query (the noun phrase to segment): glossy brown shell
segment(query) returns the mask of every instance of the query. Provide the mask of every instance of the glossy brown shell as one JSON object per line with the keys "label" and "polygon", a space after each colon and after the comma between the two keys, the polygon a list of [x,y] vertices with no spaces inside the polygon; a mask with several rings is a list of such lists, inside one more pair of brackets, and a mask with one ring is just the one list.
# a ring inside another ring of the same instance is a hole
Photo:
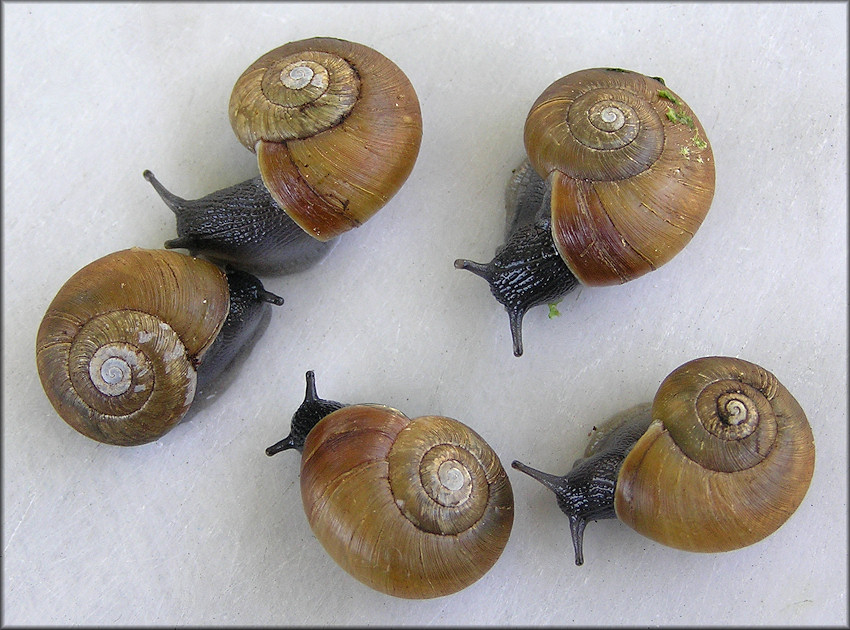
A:
{"label": "glossy brown shell", "polygon": [[432,598],[456,592],[481,578],[496,561],[507,543],[513,520],[513,497],[510,482],[497,456],[478,434],[456,420],[434,415],[411,420],[395,409],[374,405],[347,406],[323,418],[309,433],[304,446],[301,470],[302,502],[313,532],[336,562],[357,579],[380,592],[404,598]]}
{"label": "glossy brown shell", "polygon": [[528,158],[538,174],[552,185],[552,234],[558,250],[576,277],[589,286],[618,284],[639,277],[668,261],[690,241],[709,210],[714,190],[714,159],[704,128],[686,103],[659,80],[625,70],[599,68],[575,72],[552,83],[536,100],[527,116],[524,137]]}
{"label": "glossy brown shell", "polygon": [[422,123],[418,98],[407,76],[390,60],[367,46],[331,38],[315,38],[288,43],[258,58],[238,80],[232,92],[229,109],[231,124],[241,143],[257,153],[261,175],[274,199],[300,227],[320,240],[328,240],[366,221],[396,193],[413,169],[421,141]]}
{"label": "glossy brown shell", "polygon": [[222,327],[229,309],[228,284],[222,271],[211,263],[171,251],[132,248],[107,255],[85,266],[66,282],[50,304],[38,330],[36,353],[38,371],[43,388],[58,414],[73,428],[96,441],[118,445],[135,445],[153,441],[175,426],[186,412],[194,396],[196,380],[195,366]]}
{"label": "glossy brown shell", "polygon": [[688,362],[671,373],[662,383],[652,404],[652,424],[624,461],[617,482],[615,508],[618,517],[639,532],[665,545],[692,551],[715,552],[737,549],[760,541],[780,527],[802,502],[813,475],[815,452],[812,430],[800,405],[769,371],[747,361],[724,357],[708,357]]}

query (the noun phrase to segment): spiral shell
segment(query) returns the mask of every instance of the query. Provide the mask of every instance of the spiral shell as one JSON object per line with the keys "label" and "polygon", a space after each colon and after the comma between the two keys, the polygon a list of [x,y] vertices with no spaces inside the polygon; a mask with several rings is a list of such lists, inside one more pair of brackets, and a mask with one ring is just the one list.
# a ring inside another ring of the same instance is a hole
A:
{"label": "spiral shell", "polygon": [[333,38],[315,38],[288,43],[260,57],[240,76],[232,92],[229,109],[231,124],[241,143],[257,153],[262,179],[274,199],[300,227],[323,242],[366,221],[396,193],[412,170],[421,143],[422,125],[418,98],[409,80],[393,62],[369,47]]}
{"label": "spiral shell", "polygon": [[639,277],[668,261],[690,241],[709,210],[714,190],[714,158],[704,130],[690,108],[660,80],[629,71],[598,68],[576,72],[553,82],[536,100],[527,116],[524,137],[528,158],[539,175],[551,184],[552,237],[563,258],[579,281],[590,286],[617,284]]}
{"label": "spiral shell", "polygon": [[176,425],[191,404],[196,386],[196,366],[221,329],[229,309],[228,283],[222,270],[210,263],[174,252],[133,248],[104,256],[81,269],[66,282],[50,304],[37,333],[37,367],[44,390],[59,415],[76,430],[93,439],[109,444],[135,445],[153,441]]}
{"label": "spiral shell", "polygon": [[513,521],[513,498],[510,482],[495,453],[479,435],[458,421],[433,415],[411,420],[395,409],[375,405],[358,405],[341,408],[321,420],[307,436],[302,457],[301,486],[303,505],[313,532],[336,562],[356,578],[376,590],[403,598],[430,598],[449,594],[464,588],[484,575],[498,558],[507,542]]}
{"label": "spiral shell", "polygon": [[741,548],[763,539],[782,525],[801,503],[813,475],[815,451],[811,428],[800,405],[769,371],[747,361],[723,357],[707,357],[688,362],[670,374],[662,383],[652,405],[652,424],[623,462],[617,483],[615,506],[617,516],[639,532],[666,545],[692,551],[716,552]]}

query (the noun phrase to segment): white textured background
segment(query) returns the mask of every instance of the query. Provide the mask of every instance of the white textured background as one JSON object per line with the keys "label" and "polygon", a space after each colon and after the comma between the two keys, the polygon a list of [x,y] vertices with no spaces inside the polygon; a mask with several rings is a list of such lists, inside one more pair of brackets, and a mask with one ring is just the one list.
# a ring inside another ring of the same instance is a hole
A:
{"label": "white textured background", "polygon": [[[845,4],[417,4],[99,5],[3,4],[4,117],[3,212],[3,624],[30,624],[847,624],[847,8]],[[33,360],[36,328],[53,295],[72,273],[95,258],[129,246],[156,247],[175,235],[172,216],[140,174],[149,167],[177,194],[195,197],[256,175],[255,158],[235,140],[225,111],[233,82],[254,58],[285,42],[317,35],[337,36],[370,45],[394,60],[412,80],[421,101],[425,132],[418,162],[407,184],[371,222],[345,236],[324,263],[295,276],[266,278],[266,286],[287,299],[227,387],[158,443],[129,449],[100,445],[80,436],[59,419],[41,390]],[[295,453],[266,458],[262,450],[288,432],[288,418],[303,396],[305,370],[316,370],[320,394],[344,402],[382,402],[414,415],[443,413],[475,427],[508,465],[515,458],[552,472],[566,473],[592,426],[625,407],[651,399],[664,376],[686,360],[712,354],[740,356],[773,371],[808,412],[818,449],[814,479],[802,506],[778,532],[750,548],[719,555],[692,554],[661,547],[611,519],[587,526],[584,567],[574,567],[567,522],[547,489],[509,469],[517,502],[514,530],[502,557],[485,577],[459,594],[432,601],[400,601],[369,590],[339,569],[315,540],[301,509]],[[502,237],[504,183],[523,155],[522,128],[530,104],[549,83],[572,70],[615,65],[662,77],[699,115],[712,143],[718,172],[712,211],[688,248],[659,270],[621,287],[577,290],[561,303],[562,317],[549,320],[544,306],[525,318],[525,356],[513,358],[506,315],[481,280],[451,266],[457,256],[487,261]]]}

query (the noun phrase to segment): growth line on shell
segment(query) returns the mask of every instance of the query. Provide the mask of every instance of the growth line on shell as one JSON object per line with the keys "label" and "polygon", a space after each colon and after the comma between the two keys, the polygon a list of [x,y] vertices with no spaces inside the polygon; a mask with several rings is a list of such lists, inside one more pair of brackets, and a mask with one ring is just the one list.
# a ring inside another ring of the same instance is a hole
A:
{"label": "growth line on shell", "polygon": [[[629,278],[614,264],[614,259],[608,255],[605,247],[599,246],[600,240],[595,233],[589,240],[588,251],[592,245],[596,245],[597,253],[600,259],[600,263],[606,264],[619,278],[621,284],[626,282]],[[596,188],[595,183],[591,182],[590,189],[598,205],[604,214],[614,232],[619,236],[623,245],[628,247],[642,258],[644,258],[642,254],[636,250],[631,244],[627,242],[616,226],[607,207],[603,203]],[[583,202],[579,207],[586,216],[592,216],[589,204]]]}
{"label": "growth line on shell", "polygon": [[692,237],[694,236],[694,233],[683,226],[678,225],[666,217],[658,213],[655,209],[648,205],[645,201],[641,201],[641,205],[654,215],[659,219],[667,223],[673,227],[682,231],[688,234]]}

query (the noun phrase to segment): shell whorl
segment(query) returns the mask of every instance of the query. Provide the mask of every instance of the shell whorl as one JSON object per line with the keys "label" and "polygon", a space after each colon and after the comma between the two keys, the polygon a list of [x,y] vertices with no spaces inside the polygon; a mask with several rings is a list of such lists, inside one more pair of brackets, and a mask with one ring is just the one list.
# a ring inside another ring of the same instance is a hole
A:
{"label": "shell whorl", "polygon": [[756,543],[777,529],[797,509],[808,489],[813,472],[815,451],[811,429],[800,405],[772,374],[757,365],[736,358],[708,357],[688,362],[669,375],[661,384],[652,406],[652,424],[625,459],[618,478],[615,505],[617,516],[642,534],[670,546],[695,551],[726,551]]}
{"label": "shell whorl", "polygon": [[493,450],[473,431],[455,420],[432,415],[411,420],[394,409],[373,405],[347,406],[321,420],[306,438],[301,469],[302,499],[311,527],[330,555],[347,571],[372,588],[398,597],[427,598],[450,594],[464,588],[484,575],[499,557],[507,541],[513,520],[513,498],[509,480]]}
{"label": "shell whorl", "polygon": [[422,124],[418,98],[409,80],[393,62],[367,46],[332,38],[316,38],[292,42],[263,55],[243,73],[233,89],[229,108],[231,124],[240,142],[257,154],[262,179],[277,204],[303,229],[319,240],[327,240],[366,221],[396,193],[412,170],[421,142]]}
{"label": "shell whorl", "polygon": [[360,79],[352,66],[340,55],[320,50],[298,50],[295,42],[266,53],[250,66],[239,78],[233,90],[229,109],[232,126],[240,142],[253,152],[258,141],[280,142],[293,139],[306,138],[336,126],[351,111],[360,93]]}
{"label": "shell whorl", "polygon": [[213,264],[174,252],[134,248],[110,254],[87,265],[68,280],[50,304],[38,331],[36,352],[39,375],[46,394],[61,417],[76,430],[93,439],[110,444],[135,445],[155,440],[178,423],[193,400],[196,384],[195,366],[220,330],[229,310],[229,292],[224,274]]}
{"label": "shell whorl", "polygon": [[599,68],[575,72],[554,82],[536,99],[527,118],[524,135],[527,154],[537,173],[552,186],[552,235],[560,253],[580,282],[591,286],[623,283],[657,268],[678,253],[691,239],[709,210],[714,190],[714,158],[704,130],[691,109],[659,80],[624,70]]}

